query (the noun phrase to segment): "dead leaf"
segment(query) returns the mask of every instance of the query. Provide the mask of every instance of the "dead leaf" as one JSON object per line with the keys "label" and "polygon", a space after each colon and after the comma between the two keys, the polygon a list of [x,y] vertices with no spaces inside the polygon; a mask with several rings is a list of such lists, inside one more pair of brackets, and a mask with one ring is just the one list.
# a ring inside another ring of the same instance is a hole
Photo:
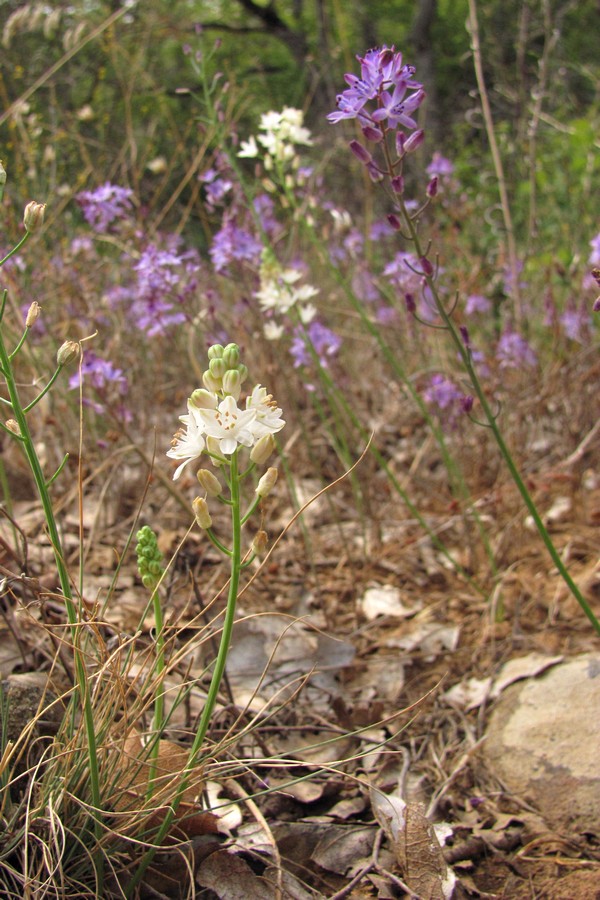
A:
{"label": "dead leaf", "polygon": [[388,795],[371,786],[370,795],[373,811],[392,846],[406,885],[417,894],[430,900],[451,900],[456,880],[454,873],[446,864],[434,827],[426,817],[419,804],[407,804],[398,796]]}
{"label": "dead leaf", "polygon": [[379,616],[389,616],[397,618],[405,618],[415,615],[422,607],[422,603],[418,602],[408,605],[404,602],[400,590],[392,585],[373,585],[367,589],[362,597],[358,602],[358,610],[368,621],[372,621]]}
{"label": "dead leaf", "polygon": [[[184,747],[167,740],[160,740],[155,770],[139,734],[128,735],[121,745],[115,743],[111,749],[114,764],[119,770],[114,787],[115,798],[113,808],[119,812],[145,810],[152,813],[145,821],[145,827],[155,827],[163,820],[179,786],[189,753]],[[191,772],[189,784],[184,791],[173,822],[173,833],[180,837],[189,838],[206,834],[218,834],[218,819],[216,815],[202,809],[196,801],[202,782],[200,768]],[[151,799],[147,798],[149,781],[152,776],[155,786]]]}
{"label": "dead leaf", "polygon": [[357,869],[365,867],[370,859],[377,831],[371,826],[362,825],[348,828],[348,826],[337,826],[332,824],[326,834],[322,837],[311,855],[311,859],[322,868],[340,875],[354,874]]}
{"label": "dead leaf", "polygon": [[239,856],[226,850],[220,850],[210,855],[200,867],[195,879],[199,886],[213,890],[220,900],[273,900],[276,896],[276,880],[267,879],[256,875],[247,863]]}

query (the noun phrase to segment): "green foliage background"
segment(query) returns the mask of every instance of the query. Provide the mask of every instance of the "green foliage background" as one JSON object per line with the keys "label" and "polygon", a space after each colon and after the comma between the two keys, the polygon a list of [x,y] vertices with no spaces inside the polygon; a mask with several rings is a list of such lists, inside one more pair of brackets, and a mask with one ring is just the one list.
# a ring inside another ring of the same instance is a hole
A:
{"label": "green foliage background", "polygon": [[[466,29],[469,0],[395,0],[391,2],[278,0],[269,4],[247,0],[219,0],[215,2],[149,0],[125,4],[88,0],[49,5],[11,1],[0,4],[3,50],[0,60],[0,142],[2,157],[23,198],[64,198],[107,179],[132,186],[150,212],[168,204],[176,191],[184,204],[195,199],[181,184],[205,136],[191,92],[199,90],[185,53],[208,52],[217,41],[212,67],[219,84],[229,83],[223,107],[223,128],[243,136],[254,130],[259,113],[289,105],[303,107],[309,125],[330,151],[332,137],[324,118],[344,84],[343,73],[356,67],[355,55],[376,44],[387,43],[402,49],[408,61],[416,61],[417,17],[429,5],[435,11],[419,51],[432,74],[426,118],[430,154],[436,148],[453,158],[467,190],[477,193],[484,208],[497,202]],[[595,0],[487,0],[478,6],[486,81],[509,182],[518,234],[524,242],[530,241],[532,192],[536,191],[535,236],[541,247],[554,236],[566,258],[594,226],[595,211],[573,208],[577,192],[598,190],[598,134],[600,73],[596,50],[600,11]],[[535,147],[530,146],[532,113],[543,69],[544,84]],[[158,179],[149,174],[148,163],[162,155],[167,171]],[[111,26],[102,27],[110,16],[118,16]],[[333,163],[330,177],[340,177]],[[97,36],[80,46],[97,29]]]}

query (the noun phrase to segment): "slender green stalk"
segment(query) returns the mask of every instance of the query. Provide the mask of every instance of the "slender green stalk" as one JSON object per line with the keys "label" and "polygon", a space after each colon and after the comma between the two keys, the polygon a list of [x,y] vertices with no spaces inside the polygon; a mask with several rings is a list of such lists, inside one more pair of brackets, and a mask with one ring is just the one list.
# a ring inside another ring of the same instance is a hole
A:
{"label": "slender green stalk", "polygon": [[154,790],[160,744],[160,739],[164,726],[164,691],[165,657],[164,622],[158,587],[152,593],[152,602],[154,614],[156,637],[156,654],[155,669],[157,676],[157,684],[152,725],[152,733],[155,738],[150,755],[150,768],[148,782],[147,799],[151,798]]}
{"label": "slender green stalk", "polygon": [[[542,540],[556,568],[574,597],[598,634],[600,634],[600,623],[570,575],[561,557],[553,543],[534,502],[523,480],[500,430],[495,416],[488,402],[472,363],[470,351],[466,346],[451,316],[447,311],[436,287],[434,276],[425,274],[426,281],[434,299],[437,310],[452,340],[470,380],[474,391],[483,411],[485,418],[511,476],[534,522]],[[424,258],[425,254],[414,222],[407,210],[401,198],[400,205],[404,219],[419,258]]]}
{"label": "slender green stalk", "polygon": [[[65,604],[65,608],[70,628],[73,647],[76,681],[81,702],[86,734],[90,784],[92,799],[95,837],[99,844],[102,834],[101,819],[101,799],[97,745],[92,704],[85,664],[80,642],[81,620],[74,600],[67,568],[64,561],[60,537],[48,488],[29,428],[26,416],[26,408],[21,404],[9,356],[0,329],[0,367],[5,377],[12,412],[18,425],[21,442],[29,464],[43,508],[48,532],[54,554],[55,562]],[[96,871],[100,886],[103,881],[103,864],[102,857],[97,848],[95,853]]]}
{"label": "slender green stalk", "polygon": [[126,890],[126,897],[130,898],[141,881],[157,850],[168,833],[189,783],[192,773],[202,749],[217,700],[225,669],[234,624],[241,568],[242,545],[241,541],[242,519],[240,505],[240,479],[238,469],[238,450],[231,455],[229,480],[231,507],[232,545],[230,555],[230,577],[227,603],[218,653],[204,707],[185,767],[181,774],[177,789],[170,802],[169,809],[158,832],[153,839],[153,846],[147,850]]}

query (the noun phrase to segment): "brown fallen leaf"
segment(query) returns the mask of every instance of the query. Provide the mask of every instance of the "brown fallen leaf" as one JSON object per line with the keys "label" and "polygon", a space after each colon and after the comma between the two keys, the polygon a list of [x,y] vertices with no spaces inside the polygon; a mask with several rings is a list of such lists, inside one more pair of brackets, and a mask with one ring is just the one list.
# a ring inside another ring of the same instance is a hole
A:
{"label": "brown fallen leaf", "polygon": [[398,796],[385,794],[371,785],[370,792],[371,805],[376,818],[389,840],[401,870],[403,879],[408,887],[424,900],[451,900],[456,879],[453,872],[446,863],[433,826],[426,817],[420,804],[408,804]]}
{"label": "brown fallen leaf", "polygon": [[[147,797],[149,781],[152,775],[152,765],[139,734],[128,735],[121,745],[113,745],[112,753],[120,756],[114,766],[120,770],[115,781],[115,797],[113,808],[118,812],[145,810],[152,814],[144,818],[144,828],[154,828],[162,822],[179,786],[188,757],[187,749],[169,740],[160,740],[154,775],[154,788],[151,799]],[[202,785],[202,771],[198,768],[192,772],[173,821],[172,836],[182,839],[195,837],[207,834],[218,834],[218,817],[200,807],[196,800]]]}

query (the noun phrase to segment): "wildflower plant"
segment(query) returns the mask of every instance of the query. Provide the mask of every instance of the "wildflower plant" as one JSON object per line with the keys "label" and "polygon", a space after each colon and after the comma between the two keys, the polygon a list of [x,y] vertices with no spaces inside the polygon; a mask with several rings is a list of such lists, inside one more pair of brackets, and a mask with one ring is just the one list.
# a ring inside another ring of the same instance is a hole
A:
{"label": "wildflower plant", "polygon": [[[196,496],[192,504],[196,522],[219,551],[229,558],[230,575],[227,605],[220,647],[207,699],[191,752],[192,761],[197,755],[206,734],[224,671],[232,630],[241,571],[249,566],[265,549],[266,536],[260,528],[245,553],[242,544],[242,530],[260,503],[271,491],[277,481],[277,468],[271,467],[258,479],[251,502],[242,512],[242,484],[245,479],[266,463],[275,449],[275,436],[285,425],[281,409],[263,386],[256,384],[239,407],[243,385],[248,377],[248,369],[240,360],[240,349],[234,342],[224,346],[215,343],[208,350],[208,367],[203,374],[204,387],[196,389],[187,402],[188,412],[180,417],[184,427],[176,433],[167,456],[180,462],[173,476],[176,481],[187,466],[205,458],[210,461],[211,468],[200,467],[195,473],[203,493]],[[229,547],[215,534],[210,508],[210,501],[229,507],[231,518],[231,541]]]}
{"label": "wildflower plant", "polygon": [[[434,248],[423,240],[420,229],[422,214],[437,196],[440,177],[449,173],[442,170],[437,159],[422,200],[415,202],[406,198],[404,170],[408,157],[422,146],[426,136],[413,117],[425,98],[424,86],[415,79],[415,68],[404,62],[402,54],[392,46],[370,49],[363,57],[359,56],[360,74],[348,73],[344,77],[349,87],[337,96],[337,109],[326,116],[333,125],[347,119],[355,119],[360,127],[363,141],[352,139],[348,148],[364,167],[372,181],[383,187],[392,206],[387,219],[397,234],[413,247],[413,253],[395,257],[395,279],[404,274],[410,281],[408,288],[399,283],[408,313],[423,327],[431,327],[446,333],[473,393],[460,396],[454,384],[438,375],[429,390],[428,399],[445,408],[455,399],[465,413],[490,430],[515,484],[558,571],[596,631],[600,634],[600,624],[583,595],[570,575],[545,526],[501,430],[497,411],[491,403],[478,375],[476,359],[467,327],[456,321],[457,299],[446,303],[440,285],[441,268]],[[497,352],[501,369],[536,365],[536,355],[524,337],[509,328],[501,335]]]}
{"label": "wildflower plant", "polygon": [[[196,475],[201,491],[192,502],[195,522],[213,544],[229,561],[229,588],[220,642],[205,703],[177,789],[170,799],[170,808],[153,840],[154,846],[147,851],[128,888],[130,893],[141,880],[157,849],[168,833],[193,771],[202,755],[205,740],[224,674],[233,630],[241,572],[266,551],[268,536],[261,526],[245,549],[242,540],[243,529],[261,502],[269,495],[277,481],[277,469],[271,465],[256,481],[253,495],[246,508],[242,508],[243,482],[266,464],[275,449],[275,436],[285,425],[281,410],[263,385],[255,384],[242,403],[243,386],[248,377],[248,369],[241,360],[238,344],[230,343],[225,346],[216,343],[208,349],[208,367],[203,373],[203,387],[192,392],[187,403],[187,413],[179,417],[183,427],[175,434],[167,456],[179,463],[172,478],[178,480],[186,468],[206,459],[210,466],[197,468]],[[162,615],[157,595],[158,584],[163,571],[155,537],[150,528],[146,527],[138,532],[138,567],[145,586],[152,590],[157,628],[158,678],[164,673],[164,650]],[[229,508],[231,519],[231,531],[229,544],[215,532],[211,510],[212,504],[220,504]],[[162,689],[158,688],[153,729],[157,737],[163,725]]]}

